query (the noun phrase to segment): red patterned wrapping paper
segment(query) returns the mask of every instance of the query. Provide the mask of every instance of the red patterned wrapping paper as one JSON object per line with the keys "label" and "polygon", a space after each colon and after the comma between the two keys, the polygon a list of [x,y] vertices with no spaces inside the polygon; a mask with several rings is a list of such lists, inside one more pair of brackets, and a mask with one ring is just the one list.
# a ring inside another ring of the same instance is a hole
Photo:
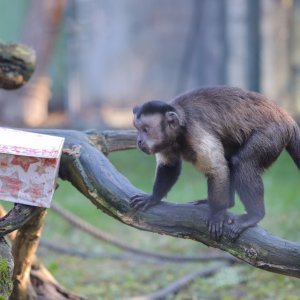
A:
{"label": "red patterned wrapping paper", "polygon": [[64,138],[54,136],[32,133],[4,128],[0,128],[0,199],[17,203],[43,207],[49,207],[55,190],[55,185]]}

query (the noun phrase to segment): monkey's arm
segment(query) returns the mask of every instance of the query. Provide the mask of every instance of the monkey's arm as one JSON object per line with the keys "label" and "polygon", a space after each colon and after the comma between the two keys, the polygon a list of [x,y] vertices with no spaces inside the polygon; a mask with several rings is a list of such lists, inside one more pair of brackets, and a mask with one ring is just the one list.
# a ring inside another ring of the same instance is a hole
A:
{"label": "monkey's arm", "polygon": [[181,160],[182,159],[178,158],[170,164],[159,163],[157,167],[155,180],[153,188],[152,194],[146,195],[148,194],[141,194],[133,196],[130,201],[130,206],[136,209],[146,209],[157,204],[165,197],[177,180],[180,174],[181,170]]}

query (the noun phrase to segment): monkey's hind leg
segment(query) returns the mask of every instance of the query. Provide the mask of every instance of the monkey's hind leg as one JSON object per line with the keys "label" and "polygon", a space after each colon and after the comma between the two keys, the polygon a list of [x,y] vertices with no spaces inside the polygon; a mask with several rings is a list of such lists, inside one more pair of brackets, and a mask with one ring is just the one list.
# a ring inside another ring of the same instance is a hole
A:
{"label": "monkey's hind leg", "polygon": [[237,239],[242,232],[248,228],[254,226],[261,220],[262,220],[265,214],[264,199],[264,190],[261,175],[252,171],[247,171],[247,166],[245,165],[241,167],[246,169],[245,172],[252,173],[245,176],[241,175],[241,170],[237,171],[237,177],[240,177],[236,181],[236,189],[239,195],[241,200],[245,206],[246,214],[240,215],[231,220],[232,222],[229,234],[229,238],[233,241]]}
{"label": "monkey's hind leg", "polygon": [[[233,174],[231,167],[230,170],[230,191],[229,200],[228,209],[233,207],[235,203],[235,188]],[[196,205],[201,205],[206,204],[204,205],[209,205],[208,199],[202,199],[198,200],[195,200],[191,202],[191,204]]]}
{"label": "monkey's hind leg", "polygon": [[280,136],[272,135],[270,131],[266,131],[264,132],[254,132],[246,143],[234,157],[232,157],[231,162],[234,179],[235,188],[240,197],[241,200],[245,207],[246,213],[233,219],[229,234],[229,238],[233,241],[237,239],[242,232],[247,228],[255,226],[265,215],[264,198],[264,191],[263,182],[260,174],[275,161],[285,146],[283,140]]}

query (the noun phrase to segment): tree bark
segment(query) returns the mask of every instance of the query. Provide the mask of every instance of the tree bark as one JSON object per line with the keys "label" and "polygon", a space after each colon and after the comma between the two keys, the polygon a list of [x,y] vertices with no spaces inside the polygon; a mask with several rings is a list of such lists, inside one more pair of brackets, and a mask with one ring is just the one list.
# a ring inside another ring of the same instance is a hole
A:
{"label": "tree bark", "polygon": [[12,251],[15,265],[13,273],[13,277],[14,285],[12,293],[10,297],[11,300],[16,299],[22,300],[31,299],[36,299],[36,294],[30,283],[30,273],[31,267],[42,231],[43,226],[46,213],[46,209],[42,209],[40,213],[35,216],[28,221],[25,225],[20,228],[16,236],[13,246]]}
{"label": "tree bark", "polygon": [[16,204],[13,209],[2,218],[0,220],[0,236],[3,236],[12,232],[18,229],[25,224],[33,217],[40,213],[40,211],[44,209],[28,205]]}
{"label": "tree bark", "polygon": [[46,130],[32,130],[32,131],[66,137],[59,174],[62,179],[69,181],[97,207],[114,218],[130,226],[143,230],[150,231],[182,238],[192,239],[203,243],[209,246],[221,249],[258,268],[273,272],[300,278],[300,244],[282,239],[272,235],[258,226],[246,230],[234,244],[226,238],[230,225],[225,223],[223,238],[218,242],[210,239],[206,225],[208,214],[208,209],[206,205],[197,206],[192,203],[178,204],[164,202],[146,211],[133,211],[129,205],[129,200],[133,195],[142,192],[135,187],[113,167],[105,155],[100,151],[104,150],[108,153],[117,148],[120,140],[122,149],[130,149],[135,148],[135,137],[132,131],[104,131],[103,133],[95,131],[84,132],[64,130]]}
{"label": "tree bark", "polygon": [[[43,130],[33,130],[37,132],[56,135],[65,137],[65,141],[59,174],[62,179],[69,181],[97,207],[114,218],[130,226],[143,230],[170,235],[176,237],[192,239],[213,247],[226,251],[238,258],[258,268],[281,274],[292,276],[300,278],[300,244],[282,239],[272,235],[258,226],[246,230],[234,244],[226,238],[231,224],[225,224],[223,238],[218,242],[210,239],[206,224],[209,210],[206,205],[197,206],[192,203],[178,204],[163,202],[145,211],[133,211],[129,205],[129,199],[134,195],[142,192],[135,187],[122,175],[118,172],[101,151],[105,144],[105,150],[109,153],[112,149],[116,150],[119,137],[122,144],[122,149],[135,147],[135,138],[131,130],[127,137],[127,131],[109,132],[83,132],[63,130]],[[93,144],[94,140],[103,141],[98,144]],[[110,139],[114,140],[111,148]]]}

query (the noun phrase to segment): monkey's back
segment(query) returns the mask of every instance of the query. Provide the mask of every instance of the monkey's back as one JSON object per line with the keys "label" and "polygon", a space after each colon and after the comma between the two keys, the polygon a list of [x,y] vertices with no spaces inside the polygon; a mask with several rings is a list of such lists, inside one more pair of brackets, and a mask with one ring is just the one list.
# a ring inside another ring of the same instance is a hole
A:
{"label": "monkey's back", "polygon": [[295,121],[282,109],[262,95],[258,93],[243,90],[239,88],[222,86],[202,88],[179,96],[173,100],[171,104],[175,106],[179,112],[184,112],[184,120],[187,126],[193,126],[194,123],[200,124],[207,131],[218,136],[221,140],[225,139],[241,145],[249,136],[255,130],[263,130],[267,129],[274,130],[274,135],[279,136],[288,136],[290,131],[295,125]]}

